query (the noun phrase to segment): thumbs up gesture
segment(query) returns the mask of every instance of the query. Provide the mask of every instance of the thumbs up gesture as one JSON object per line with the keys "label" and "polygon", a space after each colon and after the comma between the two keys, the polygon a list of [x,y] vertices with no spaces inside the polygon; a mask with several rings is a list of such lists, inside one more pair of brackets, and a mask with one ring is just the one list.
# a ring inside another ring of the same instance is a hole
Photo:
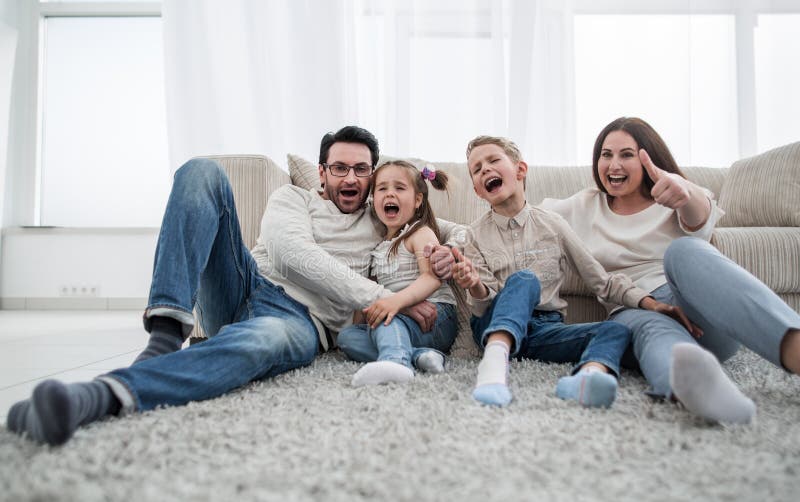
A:
{"label": "thumbs up gesture", "polygon": [[643,149],[639,149],[639,156],[642,164],[654,184],[651,190],[651,195],[656,203],[671,209],[678,209],[686,205],[691,200],[690,187],[690,183],[684,178],[677,174],[664,171],[654,164],[648,153]]}

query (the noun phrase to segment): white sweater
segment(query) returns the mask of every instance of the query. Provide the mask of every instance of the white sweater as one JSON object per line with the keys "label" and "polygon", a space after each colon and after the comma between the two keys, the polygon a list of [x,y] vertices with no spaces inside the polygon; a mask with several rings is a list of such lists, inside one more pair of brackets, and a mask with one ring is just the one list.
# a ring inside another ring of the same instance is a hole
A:
{"label": "white sweater", "polygon": [[329,349],[323,325],[337,332],[352,322],[353,311],[367,306],[382,296],[389,296],[391,292],[367,278],[372,250],[382,239],[367,209],[362,209],[350,214],[341,213],[332,201],[322,199],[315,190],[307,190],[291,185],[283,185],[270,196],[261,224],[261,233],[252,253],[262,275],[275,284],[284,288],[287,294],[307,307],[317,327],[324,348]]}
{"label": "white sweater", "polygon": [[693,236],[709,241],[717,220],[725,213],[716,204],[711,193],[707,191],[711,204],[711,214],[703,227],[693,232],[687,230],[681,223],[676,211],[654,203],[649,207],[633,215],[620,215],[613,212],[608,205],[607,196],[596,188],[587,188],[566,199],[545,199],[540,205],[561,215],[589,248],[592,254],[609,273],[623,273],[629,276],[640,289],[650,292],[666,283],[663,267],[663,259],[666,249],[673,240],[682,236]]}

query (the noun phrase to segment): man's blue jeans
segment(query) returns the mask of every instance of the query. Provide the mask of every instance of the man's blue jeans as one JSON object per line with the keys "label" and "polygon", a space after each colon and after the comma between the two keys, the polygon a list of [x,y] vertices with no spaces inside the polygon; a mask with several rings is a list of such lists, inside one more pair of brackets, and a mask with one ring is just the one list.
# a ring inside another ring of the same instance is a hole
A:
{"label": "man's blue jeans", "polygon": [[573,373],[589,361],[602,364],[619,377],[620,360],[630,340],[630,330],[621,324],[609,321],[566,325],[560,312],[537,311],[541,288],[538,278],[531,271],[523,270],[510,276],[483,316],[472,316],[471,323],[474,339],[481,348],[485,347],[487,337],[492,333],[502,331],[509,333],[515,341],[510,356],[556,363],[576,362]]}
{"label": "man's blue jeans", "polygon": [[151,409],[159,405],[175,405],[216,397],[251,381],[272,376],[310,363],[318,352],[318,335],[307,309],[261,275],[253,258],[243,243],[230,184],[222,169],[214,161],[197,159],[188,162],[177,171],[158,240],[149,303],[145,317],[145,327],[149,328],[148,317],[154,312],[190,324],[192,308],[197,304],[201,312],[203,327],[211,339],[176,352],[147,359],[128,368],[116,370],[99,378],[111,386],[126,411]]}
{"label": "man's blue jeans", "polygon": [[413,369],[419,356],[432,349],[442,354],[450,349],[457,335],[457,318],[455,306],[443,303],[436,303],[437,315],[434,327],[431,331],[423,333],[417,322],[404,314],[397,315],[388,326],[381,325],[377,328],[371,330],[367,324],[352,325],[342,330],[337,337],[337,345],[350,359],[360,362],[370,362],[378,360],[386,360],[402,364]]}
{"label": "man's blue jeans", "polygon": [[673,346],[678,343],[697,343],[716,355],[720,362],[730,358],[742,344],[780,368],[780,344],[789,328],[800,328],[800,316],[763,283],[700,238],[682,237],[672,242],[665,253],[664,268],[668,283],[650,292],[658,301],[680,306],[689,318],[704,331],[703,336],[695,340],[682,325],[670,317],[646,310],[624,309],[612,314],[611,319],[629,327],[633,334],[633,351],[642,372],[652,387],[651,394],[658,396],[670,396],[670,360]]}

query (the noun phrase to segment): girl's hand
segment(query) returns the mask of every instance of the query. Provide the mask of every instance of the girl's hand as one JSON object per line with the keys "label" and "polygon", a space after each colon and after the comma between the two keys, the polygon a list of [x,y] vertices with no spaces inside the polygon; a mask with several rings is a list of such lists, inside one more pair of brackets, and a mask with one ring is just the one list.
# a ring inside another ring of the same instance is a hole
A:
{"label": "girl's hand", "polygon": [[640,307],[666,315],[681,323],[694,338],[699,338],[704,335],[702,329],[690,321],[680,307],[673,305],[660,302],[651,297],[647,297],[640,302]]}
{"label": "girl's hand", "polygon": [[371,305],[363,310],[366,317],[366,323],[370,325],[373,329],[378,327],[381,321],[385,319],[384,325],[388,325],[403,306],[396,299],[394,301],[395,295],[387,298],[383,298],[376,301]]}
{"label": "girl's hand", "polygon": [[651,195],[656,203],[671,209],[676,210],[686,205],[691,200],[690,182],[677,174],[664,171],[655,165],[648,154],[644,149],[639,149],[639,155],[641,162],[654,184],[651,190]]}
{"label": "girl's hand", "polygon": [[454,258],[456,262],[453,266],[453,278],[460,287],[466,290],[474,287],[481,283],[477,270],[473,266],[472,262],[462,254],[457,248],[453,248],[452,251]]}

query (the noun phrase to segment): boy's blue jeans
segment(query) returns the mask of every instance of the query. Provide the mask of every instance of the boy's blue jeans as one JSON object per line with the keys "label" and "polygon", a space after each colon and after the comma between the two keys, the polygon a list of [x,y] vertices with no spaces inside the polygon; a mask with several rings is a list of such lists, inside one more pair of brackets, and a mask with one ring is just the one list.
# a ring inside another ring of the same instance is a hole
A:
{"label": "boy's blue jeans", "polygon": [[510,276],[483,316],[472,316],[471,323],[474,339],[481,348],[485,347],[487,337],[493,332],[502,331],[509,333],[514,340],[511,356],[557,363],[575,362],[573,373],[587,362],[601,363],[618,377],[620,360],[631,338],[630,330],[622,324],[607,321],[602,322],[566,325],[560,312],[537,311],[541,288],[538,278],[531,271],[523,270]]}
{"label": "boy's blue jeans", "polygon": [[147,359],[128,368],[115,370],[98,378],[110,385],[126,411],[145,411],[160,405],[175,405],[216,397],[251,381],[272,376],[310,363],[318,352],[318,335],[307,309],[261,275],[253,258],[243,243],[230,184],[222,169],[214,161],[195,159],[188,162],[177,171],[158,240],[148,308],[145,317],[146,329],[151,312],[177,319],[190,329],[192,308],[197,304],[201,310],[203,327],[211,339],[176,352]]}
{"label": "boy's blue jeans", "polygon": [[457,319],[455,305],[436,303],[437,315],[434,327],[429,332],[423,333],[419,325],[414,319],[402,314],[397,315],[388,326],[381,325],[377,328],[371,330],[367,324],[352,325],[342,330],[337,337],[337,345],[350,359],[361,362],[370,362],[378,360],[389,360],[413,369],[419,356],[428,351],[433,350],[443,354],[449,350],[455,340],[457,333]]}

